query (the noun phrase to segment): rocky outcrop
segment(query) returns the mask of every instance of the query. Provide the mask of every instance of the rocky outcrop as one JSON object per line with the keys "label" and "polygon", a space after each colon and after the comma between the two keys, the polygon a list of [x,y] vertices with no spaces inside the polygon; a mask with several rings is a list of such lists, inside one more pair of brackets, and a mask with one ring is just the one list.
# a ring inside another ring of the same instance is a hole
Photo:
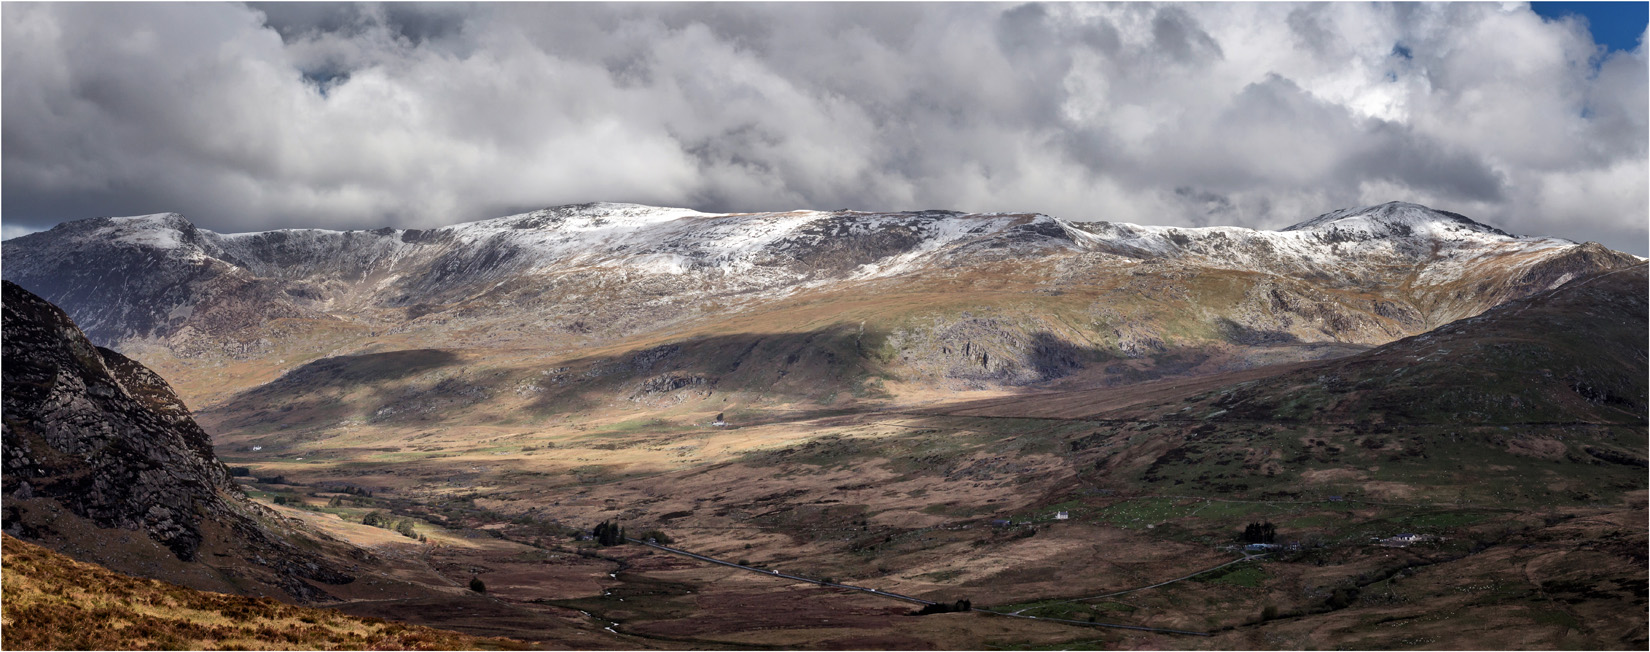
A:
{"label": "rocky outcrop", "polygon": [[230,479],[226,467],[214,456],[209,438],[163,379],[138,363],[115,352],[94,346],[62,310],[10,282],[4,282],[3,295],[3,456],[3,490],[8,500],[7,529],[21,534],[34,527],[13,508],[13,500],[49,500],[98,527],[137,531],[160,544],[181,562],[200,562],[209,531],[227,536],[225,543],[263,568],[266,579],[300,598],[316,598],[319,592],[302,580],[344,583],[351,579],[298,551],[271,523],[280,520],[249,501]]}

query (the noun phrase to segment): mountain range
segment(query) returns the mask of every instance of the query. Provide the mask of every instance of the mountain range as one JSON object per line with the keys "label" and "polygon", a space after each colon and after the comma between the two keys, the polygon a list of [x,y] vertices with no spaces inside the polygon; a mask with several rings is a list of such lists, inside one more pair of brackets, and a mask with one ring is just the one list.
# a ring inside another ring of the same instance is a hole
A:
{"label": "mountain range", "polygon": [[[1040,383],[1085,371],[1122,380],[1343,354],[1421,332],[1592,272],[1630,265],[1638,259],[1589,243],[1512,235],[1458,215],[1408,203],[1331,212],[1278,232],[1228,227],[1180,228],[1063,220],[1039,214],[796,212],[717,215],[623,204],[576,205],[429,230],[330,231],[310,229],[222,235],[196,227],[177,214],[82,220],[4,242],[5,276],[66,309],[98,344],[152,358],[160,355],[227,361],[267,359],[273,369],[214,390],[246,389],[309,360],[387,348],[521,348],[561,352],[763,330],[786,332],[853,330],[861,350],[874,340],[891,380],[914,378],[969,390]],[[174,379],[191,399],[195,382],[186,377]],[[808,309],[828,304],[838,313],[823,318]],[[870,300],[898,296],[895,306]]]}
{"label": "mountain range", "polygon": [[[583,204],[428,230],[210,232],[175,214],[83,220],[4,242],[6,532],[117,570],[215,590],[272,595],[465,631],[586,646],[981,647],[983,643],[1072,645],[1071,623],[1115,621],[1210,634],[1213,647],[1405,647],[1427,643],[1560,647],[1643,647],[1643,569],[1647,314],[1645,260],[1589,243],[1514,235],[1454,213],[1395,203],[1330,212],[1279,231],[1076,222],[1033,213],[803,211],[722,215],[624,204]],[[954,605],[959,597],[1023,618],[990,634],[950,615],[908,620],[870,598],[728,579],[723,569],[580,539],[609,519],[748,570],[841,578]],[[1262,565],[1224,550],[1262,517],[1295,547]],[[1168,641],[1088,630],[1091,644],[1166,647]],[[497,588],[485,597],[461,587],[465,576]]]}

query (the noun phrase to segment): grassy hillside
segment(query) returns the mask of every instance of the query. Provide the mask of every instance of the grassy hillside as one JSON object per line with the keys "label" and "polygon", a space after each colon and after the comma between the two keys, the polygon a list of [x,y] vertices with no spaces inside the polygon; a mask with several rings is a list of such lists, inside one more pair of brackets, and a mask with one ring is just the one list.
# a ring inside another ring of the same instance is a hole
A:
{"label": "grassy hillside", "polygon": [[4,644],[7,649],[270,649],[274,650],[393,649],[524,649],[521,643],[505,639],[489,639],[370,618],[356,618],[333,610],[290,606],[265,598],[258,599],[192,590],[164,582],[121,575],[92,564],[83,563],[4,534],[3,595]]}
{"label": "grassy hillside", "polygon": [[1404,339],[1360,355],[1318,365],[1261,382],[1234,387],[1192,401],[1239,418],[1287,422],[1344,421],[1399,423],[1505,424],[1568,422],[1644,424],[1647,392],[1646,370],[1647,286],[1645,265],[1573,281],[1560,288],[1500,306],[1480,316],[1455,322],[1428,333]]}
{"label": "grassy hillside", "polygon": [[[1076,341],[1082,329],[1043,328],[1013,315],[929,305],[920,320],[822,302],[767,324],[740,323],[765,338],[652,340],[537,361],[516,352],[409,353],[327,362],[267,388],[266,413],[219,436],[228,458],[253,469],[254,489],[354,520],[376,508],[444,528],[538,546],[537,551],[457,554],[435,563],[457,579],[476,573],[517,599],[582,612],[616,636],[795,647],[1011,649],[1033,645],[1180,648],[1449,647],[1643,649],[1644,429],[1613,396],[1635,401],[1634,377],[1643,378],[1643,274],[1625,273],[1571,286],[1411,340],[1341,360],[1068,392],[1004,388],[991,399],[960,405],[957,394],[883,376],[891,396],[853,404],[809,400],[834,377],[928,367],[935,378],[948,378],[947,349],[965,362],[1039,329]],[[1211,632],[1210,639],[1174,639],[978,614],[908,617],[909,605],[881,605],[627,546],[601,549],[569,538],[566,530],[612,519],[636,531],[658,528],[695,553],[949,602],[960,598],[1030,615]],[[1500,365],[1533,361],[1539,381],[1515,386],[1548,424],[1472,420],[1478,400],[1510,386]],[[1265,521],[1289,548],[1183,581],[1162,583],[1243,558],[1234,548],[1248,525]],[[1276,407],[1304,394],[1326,408],[1279,416]],[[1609,381],[1589,396],[1569,383],[1569,377]],[[341,487],[367,487],[374,495],[338,494]],[[1338,368],[1345,386],[1318,379]],[[1141,362],[1117,356],[1101,365]]]}

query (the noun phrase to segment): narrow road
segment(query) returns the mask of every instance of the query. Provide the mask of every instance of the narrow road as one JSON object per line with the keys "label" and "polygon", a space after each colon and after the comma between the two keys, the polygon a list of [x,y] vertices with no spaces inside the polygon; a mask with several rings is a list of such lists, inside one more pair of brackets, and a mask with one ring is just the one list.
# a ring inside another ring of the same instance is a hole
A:
{"label": "narrow road", "polygon": [[[782,578],[829,587],[857,591],[922,605],[932,605],[940,603],[871,588],[830,582],[751,567],[645,541],[626,537],[627,541],[669,553],[683,556],[710,563],[748,571],[766,576]],[[1209,633],[1131,625],[1083,621],[1023,615],[1017,612],[1012,613],[976,608],[971,611],[992,615],[1075,625],[1193,636],[1212,636]],[[1247,555],[1244,559],[1236,560],[1227,564],[1248,560]],[[1194,575],[1214,569],[1207,569]]]}

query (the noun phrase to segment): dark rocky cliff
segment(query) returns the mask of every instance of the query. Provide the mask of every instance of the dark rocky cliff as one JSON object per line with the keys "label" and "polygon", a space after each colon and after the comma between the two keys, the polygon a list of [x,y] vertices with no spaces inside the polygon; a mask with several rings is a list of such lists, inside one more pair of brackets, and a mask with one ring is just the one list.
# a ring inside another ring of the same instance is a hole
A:
{"label": "dark rocky cliff", "polygon": [[281,531],[280,519],[247,499],[212,452],[210,440],[165,381],[139,363],[112,351],[94,346],[62,310],[9,281],[3,283],[3,476],[8,532],[18,535],[50,523],[25,517],[19,502],[49,500],[98,527],[139,532],[165,547],[178,561],[200,562],[209,529],[222,540],[211,543],[215,556],[252,560],[257,568],[235,572],[279,586],[295,598],[321,597],[303,578],[338,584],[351,579],[298,551],[287,539],[297,534]]}

